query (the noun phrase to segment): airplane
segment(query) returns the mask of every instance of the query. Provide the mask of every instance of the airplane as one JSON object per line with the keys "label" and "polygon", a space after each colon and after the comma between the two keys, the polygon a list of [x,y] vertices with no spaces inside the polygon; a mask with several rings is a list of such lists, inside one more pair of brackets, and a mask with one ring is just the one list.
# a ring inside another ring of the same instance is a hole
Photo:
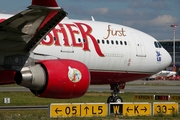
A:
{"label": "airplane", "polygon": [[174,71],[163,70],[145,79],[148,80],[155,80],[157,77],[162,79],[163,78],[164,79],[168,77],[176,75],[177,73]]}
{"label": "airplane", "polygon": [[55,0],[32,0],[32,4],[25,10],[15,15],[0,14],[0,36],[0,71],[0,84],[11,84],[15,82],[17,84],[29,88],[33,94],[39,97],[63,99],[68,99],[80,97],[84,95],[87,92],[89,85],[93,84],[98,85],[105,84],[109,84],[112,91],[111,95],[107,98],[107,103],[114,102],[123,102],[123,99],[118,94],[125,83],[131,81],[147,77],[160,71],[168,67],[172,60],[169,54],[155,38],[143,32],[126,26],[112,23],[92,20],[79,20],[66,18],[67,12],[58,6]]}
{"label": "airplane", "polygon": [[158,73],[160,76],[168,77],[178,74],[174,71],[169,71],[163,70]]}

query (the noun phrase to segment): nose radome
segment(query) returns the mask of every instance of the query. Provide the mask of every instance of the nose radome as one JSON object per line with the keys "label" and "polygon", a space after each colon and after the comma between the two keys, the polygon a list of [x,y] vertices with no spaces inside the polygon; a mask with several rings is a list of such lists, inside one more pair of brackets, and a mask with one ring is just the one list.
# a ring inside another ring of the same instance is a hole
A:
{"label": "nose radome", "polygon": [[164,61],[165,68],[167,68],[172,62],[172,58],[169,53],[165,50]]}

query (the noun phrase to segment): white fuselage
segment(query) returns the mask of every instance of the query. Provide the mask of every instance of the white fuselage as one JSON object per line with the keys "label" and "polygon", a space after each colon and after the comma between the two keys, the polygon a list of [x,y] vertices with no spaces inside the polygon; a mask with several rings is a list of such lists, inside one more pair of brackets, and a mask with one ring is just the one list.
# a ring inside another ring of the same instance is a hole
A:
{"label": "white fuselage", "polygon": [[[109,83],[108,81],[119,82],[125,82],[149,76],[158,72],[168,67],[171,62],[171,58],[168,52],[159,44],[157,40],[147,34],[129,27],[121,25],[111,23],[94,21],[90,21],[69,19],[64,19],[49,33],[31,53],[29,58],[26,63],[30,65],[34,62],[41,60],[56,59],[68,59],[77,60],[85,64],[89,69],[91,74],[91,78],[94,79],[94,83],[102,84]],[[7,19],[7,17],[11,17],[6,15],[1,18]]]}
{"label": "white fuselage", "polygon": [[[155,42],[158,42],[154,38],[144,33],[134,29],[125,26],[109,23],[101,22],[87,21],[73,20],[65,19],[58,25],[55,28],[41,43],[33,52],[41,54],[49,55],[49,57],[45,56],[34,55],[34,59],[47,59],[56,57],[61,59],[65,58],[66,59],[72,59],[80,61],[86,64],[90,70],[99,71],[117,71],[130,72],[155,73],[167,67],[167,63],[170,63],[171,59],[169,55],[165,49],[161,47],[155,47]],[[157,56],[157,52],[159,52],[161,56]],[[63,29],[66,35],[62,33]],[[64,40],[67,36],[66,41]],[[57,34],[58,36],[54,35]]]}

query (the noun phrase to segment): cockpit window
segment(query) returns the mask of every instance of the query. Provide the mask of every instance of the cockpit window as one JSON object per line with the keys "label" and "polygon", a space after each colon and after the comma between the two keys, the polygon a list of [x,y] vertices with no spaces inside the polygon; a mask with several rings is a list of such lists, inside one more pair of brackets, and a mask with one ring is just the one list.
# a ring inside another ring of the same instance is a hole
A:
{"label": "cockpit window", "polygon": [[154,42],[155,47],[158,48],[158,46],[157,42]]}
{"label": "cockpit window", "polygon": [[162,45],[158,42],[157,42],[159,46],[159,48],[162,48]]}
{"label": "cockpit window", "polygon": [[154,44],[156,48],[162,48],[162,45],[158,42],[155,41]]}

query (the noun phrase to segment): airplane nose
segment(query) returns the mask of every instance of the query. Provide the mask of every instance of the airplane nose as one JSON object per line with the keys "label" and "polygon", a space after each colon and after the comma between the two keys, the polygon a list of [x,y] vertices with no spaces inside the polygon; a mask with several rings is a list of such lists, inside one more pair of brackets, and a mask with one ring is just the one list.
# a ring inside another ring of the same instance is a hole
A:
{"label": "airplane nose", "polygon": [[164,49],[165,54],[164,55],[164,66],[165,68],[169,67],[169,66],[172,62],[172,58],[168,52]]}

